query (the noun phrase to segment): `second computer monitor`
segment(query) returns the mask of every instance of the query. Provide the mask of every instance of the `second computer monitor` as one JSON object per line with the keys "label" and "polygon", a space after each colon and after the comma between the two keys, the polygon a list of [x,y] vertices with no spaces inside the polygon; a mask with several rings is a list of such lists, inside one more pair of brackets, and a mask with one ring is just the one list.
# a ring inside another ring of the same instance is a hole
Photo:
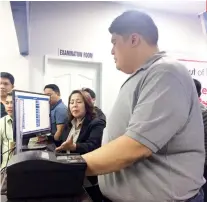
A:
{"label": "second computer monitor", "polygon": [[50,132],[51,128],[50,119],[50,96],[47,95],[30,92],[16,90],[13,91],[14,113],[14,129],[15,139],[18,132],[18,130],[21,134],[23,139],[25,137],[29,137],[33,134],[36,134],[42,132]]}

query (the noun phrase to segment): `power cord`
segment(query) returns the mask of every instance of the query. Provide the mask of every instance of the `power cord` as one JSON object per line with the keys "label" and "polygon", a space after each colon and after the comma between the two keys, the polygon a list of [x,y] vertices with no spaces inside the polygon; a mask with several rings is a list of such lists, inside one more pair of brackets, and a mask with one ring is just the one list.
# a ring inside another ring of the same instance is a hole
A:
{"label": "power cord", "polygon": [[3,172],[7,167],[9,160],[9,158],[12,152],[15,150],[16,146],[13,147],[13,148],[6,151],[2,154],[2,155],[6,153],[9,153],[7,157],[7,161],[5,167],[1,169],[1,172]]}
{"label": "power cord", "polygon": [[13,148],[12,149],[9,153],[8,157],[7,158],[7,162],[5,167],[7,168],[8,163],[9,159],[9,158],[11,154],[15,149],[15,147]]}
{"label": "power cord", "polygon": [[2,155],[11,151],[12,150],[14,149],[12,148],[2,153]]}

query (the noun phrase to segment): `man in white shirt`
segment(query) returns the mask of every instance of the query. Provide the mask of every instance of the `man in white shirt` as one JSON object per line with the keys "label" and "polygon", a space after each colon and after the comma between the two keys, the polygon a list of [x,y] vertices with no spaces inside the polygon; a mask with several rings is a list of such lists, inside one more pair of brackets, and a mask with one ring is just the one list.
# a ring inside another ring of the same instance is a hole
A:
{"label": "man in white shirt", "polygon": [[5,108],[7,113],[7,115],[1,118],[0,121],[0,135],[2,151],[2,161],[1,168],[3,168],[8,165],[7,164],[10,157],[13,145],[13,126],[12,128],[13,116],[12,118],[13,110],[12,93],[9,93],[7,96],[5,104]]}

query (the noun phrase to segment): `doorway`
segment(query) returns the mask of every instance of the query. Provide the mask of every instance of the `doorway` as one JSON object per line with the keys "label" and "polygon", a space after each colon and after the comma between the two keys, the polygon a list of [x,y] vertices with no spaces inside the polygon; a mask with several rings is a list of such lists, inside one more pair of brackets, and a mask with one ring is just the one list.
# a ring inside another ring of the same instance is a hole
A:
{"label": "doorway", "polygon": [[44,80],[45,85],[54,83],[55,84],[60,88],[61,96],[62,99],[66,106],[68,105],[68,98],[70,94],[73,90],[80,89],[84,87],[86,88],[87,87],[92,89],[96,94],[96,105],[101,108],[101,92],[102,64],[98,62],[76,60],[72,58],[60,57],[55,57],[45,56]]}

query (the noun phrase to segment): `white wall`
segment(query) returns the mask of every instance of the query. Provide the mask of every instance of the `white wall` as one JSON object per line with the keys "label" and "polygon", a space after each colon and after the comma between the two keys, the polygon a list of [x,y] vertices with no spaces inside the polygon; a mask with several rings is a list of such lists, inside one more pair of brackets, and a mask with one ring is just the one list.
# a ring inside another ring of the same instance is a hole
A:
{"label": "white wall", "polygon": [[24,57],[21,56],[19,52],[18,43],[15,29],[11,10],[10,3],[5,1],[0,1],[0,71],[6,71],[12,74],[15,78],[15,88],[21,89],[24,90],[29,90],[29,72],[28,59]]}
{"label": "white wall", "polygon": [[[110,35],[108,32],[108,28],[115,17],[127,9],[124,5],[108,2],[36,2],[32,2],[31,7],[31,12],[30,21],[31,25],[30,30],[30,66],[32,69],[32,76],[33,90],[38,91],[42,91],[43,85],[43,56],[47,54],[52,55],[58,55],[58,48],[73,50],[92,52],[94,53],[94,59],[103,63],[103,72],[102,107],[105,113],[108,114],[113,104],[122,83],[127,76],[116,70],[113,58],[110,54],[111,50]],[[153,17],[159,28],[160,39],[159,41],[160,49],[168,50],[172,52],[186,52],[196,54],[199,56],[207,52],[207,48],[201,31],[201,27],[197,16],[185,16],[167,13],[158,13],[151,11],[147,12]]]}

